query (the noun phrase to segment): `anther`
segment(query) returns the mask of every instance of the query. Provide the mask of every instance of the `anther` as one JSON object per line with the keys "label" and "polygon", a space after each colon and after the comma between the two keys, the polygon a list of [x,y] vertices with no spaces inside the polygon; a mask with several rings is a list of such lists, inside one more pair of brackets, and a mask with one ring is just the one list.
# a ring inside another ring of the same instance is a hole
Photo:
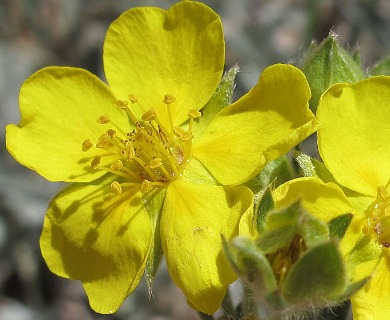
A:
{"label": "anther", "polygon": [[101,124],[106,124],[110,122],[110,119],[108,115],[101,115],[97,120],[98,123]]}
{"label": "anther", "polygon": [[201,117],[202,115],[202,113],[200,111],[196,110],[192,110],[194,109],[190,110],[189,111],[187,115],[189,118],[196,119]]}
{"label": "anther", "polygon": [[152,185],[151,181],[145,179],[145,181],[144,179],[141,185],[141,192],[144,193],[145,193],[151,190],[152,189]]}
{"label": "anther", "polygon": [[163,98],[163,103],[166,104],[171,104],[175,102],[176,100],[177,99],[173,96],[169,94],[165,94]]}
{"label": "anther", "polygon": [[97,168],[99,165],[101,161],[101,156],[96,156],[92,159],[91,164],[91,168],[93,169],[97,169]]}
{"label": "anther", "polygon": [[131,103],[134,104],[138,101],[138,98],[133,94],[129,94],[129,95],[128,97]]}
{"label": "anther", "polygon": [[120,184],[116,181],[113,181],[111,184],[111,188],[115,193],[120,194],[122,193],[122,188]]}
{"label": "anther", "polygon": [[135,156],[135,150],[133,146],[129,143],[127,145],[126,143],[125,149],[124,147],[123,153],[125,157],[125,158],[129,160],[134,158]]}
{"label": "anther", "polygon": [[123,168],[123,164],[121,160],[118,160],[114,161],[111,165],[111,170],[115,171],[119,171]]}
{"label": "anther", "polygon": [[89,139],[85,140],[82,144],[82,151],[85,152],[92,148],[93,144],[91,140]]}
{"label": "anther", "polygon": [[155,158],[151,160],[149,164],[149,167],[153,169],[154,169],[162,165],[163,164],[161,158]]}
{"label": "anther", "polygon": [[176,136],[181,137],[186,133],[181,127],[175,126],[177,127],[173,127],[173,130],[176,135]]}
{"label": "anther", "polygon": [[194,136],[193,135],[191,132],[184,132],[182,136],[180,136],[180,140],[184,142],[190,141]]}
{"label": "anther", "polygon": [[110,129],[107,131],[107,135],[111,137],[112,139],[115,138],[116,134],[116,131],[114,129]]}
{"label": "anther", "polygon": [[128,106],[128,102],[126,101],[121,100],[117,100],[115,103],[116,106],[121,109],[126,109]]}
{"label": "anther", "polygon": [[106,133],[99,137],[97,144],[96,142],[96,147],[99,148],[104,148],[108,146],[112,138],[108,133]]}
{"label": "anther", "polygon": [[142,120],[145,121],[152,121],[156,119],[156,112],[154,110],[150,110],[148,111],[142,115]]}

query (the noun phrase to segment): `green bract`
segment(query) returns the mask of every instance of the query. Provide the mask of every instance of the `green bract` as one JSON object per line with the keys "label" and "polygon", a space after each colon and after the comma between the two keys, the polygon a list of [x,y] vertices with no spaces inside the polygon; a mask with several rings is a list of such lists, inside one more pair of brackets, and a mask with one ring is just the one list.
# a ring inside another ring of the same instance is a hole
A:
{"label": "green bract", "polygon": [[[238,237],[224,243],[224,250],[234,270],[244,280],[254,293],[259,310],[259,319],[283,319],[311,312],[317,308],[337,304],[348,298],[365,284],[365,279],[358,283],[348,283],[342,255],[338,248],[338,242],[348,227],[348,216],[337,217],[329,223],[330,231],[327,224],[306,212],[300,202],[295,202],[288,206],[272,210],[267,213],[264,225],[257,238]],[[263,201],[269,202],[264,197]]]}
{"label": "green bract", "polygon": [[364,74],[360,65],[360,61],[356,61],[339,43],[335,34],[331,34],[318,45],[312,44],[303,63],[302,69],[307,77],[312,93],[312,97],[310,100],[310,106],[312,110],[316,110],[319,99],[323,92],[327,90],[331,85],[340,82],[356,82],[364,78]]}

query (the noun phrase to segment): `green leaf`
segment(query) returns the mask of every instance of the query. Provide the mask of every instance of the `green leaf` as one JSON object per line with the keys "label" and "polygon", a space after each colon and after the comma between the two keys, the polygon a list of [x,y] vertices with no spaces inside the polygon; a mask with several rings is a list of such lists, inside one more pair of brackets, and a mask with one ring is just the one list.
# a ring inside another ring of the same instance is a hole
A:
{"label": "green leaf", "polygon": [[198,121],[194,121],[193,125],[194,141],[198,139],[206,129],[210,123],[215,117],[220,110],[229,105],[232,101],[233,93],[235,85],[235,78],[239,70],[238,65],[235,65],[224,74],[218,87],[212,96],[209,101],[202,110],[202,115]]}
{"label": "green leaf", "polygon": [[390,76],[390,55],[384,59],[373,66],[369,71],[369,73],[371,76],[382,75]]}
{"label": "green leaf", "polygon": [[331,238],[335,238],[342,239],[352,220],[353,216],[353,214],[348,213],[339,216],[335,218],[328,222],[329,232],[329,237]]}
{"label": "green leaf", "polygon": [[145,271],[148,286],[149,296],[153,296],[152,291],[152,285],[157,273],[161,260],[163,256],[163,252],[160,235],[160,221],[161,213],[164,202],[166,191],[166,189],[156,189],[152,192],[147,193],[144,197],[145,207],[149,214],[150,215],[153,227],[153,235],[151,247],[148,258]]}
{"label": "green leaf", "polygon": [[325,298],[332,299],[343,293],[345,286],[345,274],[342,256],[339,251],[337,245],[334,241],[327,241],[307,250],[293,266],[287,275],[282,291],[285,298],[290,302],[297,303],[303,300],[314,302]]}
{"label": "green leaf", "polygon": [[365,76],[361,67],[354,57],[349,54],[339,43],[337,39],[337,35],[331,34],[317,46],[314,45],[310,47],[303,64],[302,69],[308,80],[312,93],[312,97],[309,103],[312,110],[315,111],[320,97],[324,91],[330,87],[333,84],[340,82],[352,83],[364,79]]}
{"label": "green leaf", "polygon": [[223,238],[223,248],[228,260],[237,274],[247,282],[251,287],[254,293],[263,296],[267,295],[276,289],[277,283],[273,273],[273,271],[267,259],[257,246],[254,240],[244,237],[237,237],[228,242]]}

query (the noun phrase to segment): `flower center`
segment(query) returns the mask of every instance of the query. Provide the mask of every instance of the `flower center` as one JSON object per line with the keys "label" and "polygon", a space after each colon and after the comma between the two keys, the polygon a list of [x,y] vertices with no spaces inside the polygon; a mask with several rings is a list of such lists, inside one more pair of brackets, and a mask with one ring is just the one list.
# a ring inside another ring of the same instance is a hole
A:
{"label": "flower center", "polygon": [[[169,128],[165,127],[160,120],[156,111],[151,109],[142,115],[141,119],[137,118],[128,105],[138,103],[138,99],[133,95],[129,95],[129,101],[118,100],[114,105],[126,112],[132,124],[133,129],[129,132],[124,131],[123,128],[117,128],[110,120],[109,115],[101,115],[96,121],[101,125],[112,125],[95,143],[88,139],[82,143],[82,151],[86,152],[93,147],[100,149],[99,155],[93,157],[91,161],[91,168],[95,170],[101,170],[115,174],[119,177],[111,185],[112,190],[119,194],[124,187],[139,186],[142,192],[148,192],[154,187],[166,187],[172,181],[177,179],[181,176],[184,166],[188,163],[191,153],[192,128],[193,120],[200,117],[201,113],[195,109],[188,112],[189,122],[188,130],[178,127],[174,127],[171,114],[171,106],[177,101],[173,96],[166,94],[162,101],[166,105],[169,122]],[[103,157],[107,157],[109,165],[101,165]]]}
{"label": "flower center", "polygon": [[303,238],[299,236],[295,236],[291,243],[285,247],[279,249],[273,253],[267,254],[267,258],[273,270],[277,280],[278,285],[281,286],[283,283],[289,271],[294,263],[298,260],[301,255],[307,248]]}
{"label": "flower center", "polygon": [[390,178],[386,185],[378,187],[377,195],[375,201],[368,207],[366,211],[367,219],[367,224],[363,231],[365,233],[375,237],[375,238],[381,247],[390,248],[390,196],[387,190],[390,184]]}

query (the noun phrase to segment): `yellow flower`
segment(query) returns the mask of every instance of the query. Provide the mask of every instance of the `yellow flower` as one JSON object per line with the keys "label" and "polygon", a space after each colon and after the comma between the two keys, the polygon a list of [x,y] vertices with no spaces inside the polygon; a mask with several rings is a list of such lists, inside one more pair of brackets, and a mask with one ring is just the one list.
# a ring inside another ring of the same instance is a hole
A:
{"label": "yellow flower", "polygon": [[362,236],[368,236],[371,240],[371,251],[379,254],[375,260],[358,266],[356,270],[357,275],[367,273],[375,266],[371,281],[365,288],[357,293],[352,299],[354,320],[369,319],[384,320],[390,315],[390,254],[389,250],[390,242],[390,201],[388,183],[390,176],[390,150],[387,145],[390,138],[390,127],[387,119],[390,119],[390,77],[380,76],[371,78],[352,85],[344,84],[335,85],[322,97],[317,114],[322,126],[318,136],[319,149],[323,161],[338,183],[362,195],[363,196],[349,197],[357,209],[363,209],[365,214],[361,217],[356,217],[360,223],[360,230]]}
{"label": "yellow flower", "polygon": [[253,195],[248,188],[238,185],[257,175],[267,162],[282,155],[316,129],[316,122],[308,107],[310,92],[304,75],[296,68],[286,65],[275,65],[265,70],[256,86],[237,102],[223,109],[211,120],[207,109],[201,111],[217,88],[224,68],[224,42],[220,17],[205,5],[184,0],[166,11],[158,8],[135,8],[124,13],[109,28],[104,45],[104,70],[109,86],[85,70],[65,67],[50,67],[38,71],[23,84],[20,94],[21,123],[7,126],[7,149],[18,161],[52,181],[73,182],[51,201],[45,220],[40,242],[43,256],[51,271],[61,276],[82,281],[92,308],[101,313],[115,312],[124,300],[137,286],[147,264],[157,256],[159,247],[163,249],[170,275],[195,309],[211,314],[218,309],[229,285],[237,278],[221,252],[221,233],[229,240],[238,234],[238,225],[242,214],[252,211]]}
{"label": "yellow flower", "polygon": [[390,77],[380,76],[370,78],[354,84],[337,84],[331,87],[320,100],[316,115],[321,125],[318,131],[318,149],[326,167],[333,176],[334,181],[325,183],[317,178],[303,178],[286,183],[273,193],[279,205],[301,196],[308,210],[328,221],[335,216],[348,212],[355,213],[351,226],[340,244],[350,267],[355,269],[354,276],[356,280],[372,274],[371,281],[351,298],[354,320],[378,320],[387,319],[390,313],[390,190],[389,186],[390,170],[390,150],[387,145],[390,138]]}

